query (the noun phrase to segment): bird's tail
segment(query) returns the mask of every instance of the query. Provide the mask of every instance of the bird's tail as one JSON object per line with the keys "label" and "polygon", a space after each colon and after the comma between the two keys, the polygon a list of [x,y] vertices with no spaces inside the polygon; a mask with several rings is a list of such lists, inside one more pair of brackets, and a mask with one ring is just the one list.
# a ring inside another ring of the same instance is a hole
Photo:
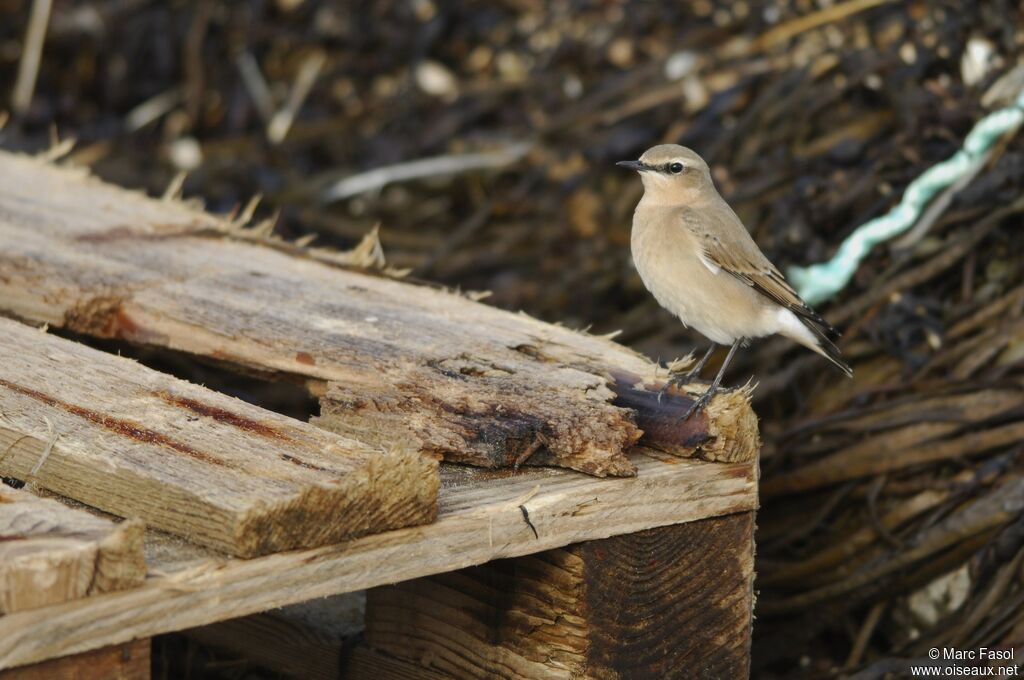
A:
{"label": "bird's tail", "polygon": [[780,310],[779,314],[780,326],[778,332],[787,337],[828,359],[834,366],[848,377],[852,377],[852,369],[843,359],[840,351],[831,339],[830,335],[838,336],[838,331],[824,321],[818,322],[807,313],[799,316],[789,310]]}
{"label": "bird's tail", "polygon": [[852,377],[853,373],[852,369],[843,359],[840,350],[828,336],[829,332],[839,334],[833,327],[821,328],[816,324],[812,322],[803,324],[811,330],[814,335],[817,342],[813,344],[804,343],[808,348],[816,352],[830,361],[834,366],[848,377]]}

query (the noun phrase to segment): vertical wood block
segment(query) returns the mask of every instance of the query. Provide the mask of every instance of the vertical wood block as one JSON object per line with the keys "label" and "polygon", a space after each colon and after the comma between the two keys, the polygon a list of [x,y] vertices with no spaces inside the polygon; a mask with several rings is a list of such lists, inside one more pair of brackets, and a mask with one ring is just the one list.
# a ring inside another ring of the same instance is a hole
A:
{"label": "vertical wood block", "polygon": [[367,644],[379,654],[412,663],[426,671],[459,678],[591,678],[598,680],[621,678],[744,678],[749,674],[753,569],[753,512],[747,512],[594,541],[371,590],[367,602]]}
{"label": "vertical wood block", "polygon": [[75,655],[57,658],[31,665],[0,671],[0,680],[148,680],[151,676],[151,642],[149,637],[124,644],[94,650]]}

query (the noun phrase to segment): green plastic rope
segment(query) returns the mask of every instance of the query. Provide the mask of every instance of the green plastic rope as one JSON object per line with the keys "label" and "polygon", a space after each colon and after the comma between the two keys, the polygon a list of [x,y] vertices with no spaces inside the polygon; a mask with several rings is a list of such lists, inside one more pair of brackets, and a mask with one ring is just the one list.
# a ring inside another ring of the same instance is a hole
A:
{"label": "green plastic rope", "polygon": [[845,287],[873,246],[888,240],[906,231],[918,220],[922,211],[933,196],[951,185],[971,169],[973,162],[984,153],[1001,137],[1024,123],[1024,92],[1012,105],[993,112],[978,122],[967,136],[961,149],[948,159],[927,170],[908,186],[901,201],[888,213],[863,224],[841,244],[832,260],[805,267],[792,266],[787,273],[799,293],[809,304],[815,305],[830,299]]}

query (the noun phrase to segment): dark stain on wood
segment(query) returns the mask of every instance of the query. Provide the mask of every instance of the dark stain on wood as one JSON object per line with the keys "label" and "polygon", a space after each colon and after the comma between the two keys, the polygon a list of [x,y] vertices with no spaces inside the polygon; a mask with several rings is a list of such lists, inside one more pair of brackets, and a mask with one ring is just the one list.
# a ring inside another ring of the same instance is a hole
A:
{"label": "dark stain on wood", "polygon": [[205,416],[240,429],[267,437],[279,440],[289,440],[290,437],[278,429],[234,412],[194,399],[164,392],[160,392],[155,395],[168,403],[188,410],[198,415]]}
{"label": "dark stain on wood", "polygon": [[[523,557],[503,560],[367,591],[366,640],[373,649],[412,664],[412,678],[423,668],[459,679],[533,677],[537,662],[556,657],[565,676],[589,680],[620,678],[656,680],[742,678],[749,676],[753,589],[753,515],[750,511],[578,544]],[[530,518],[521,504],[524,522]]]}
{"label": "dark stain on wood", "polygon": [[297,457],[287,454],[281,454],[280,456],[282,460],[304,468],[321,472],[331,472],[325,468],[315,465],[299,459]]}
{"label": "dark stain on wood", "polygon": [[62,326],[74,332],[105,338],[116,338],[152,344],[166,344],[166,338],[139,325],[125,310],[125,298],[121,296],[100,295],[81,300],[65,312]]}
{"label": "dark stain on wood", "polygon": [[143,330],[125,311],[122,304],[109,319],[107,328],[105,328],[106,334],[112,337],[136,337],[141,335]]}
{"label": "dark stain on wood", "polygon": [[676,448],[695,448],[708,442],[712,438],[708,431],[709,422],[706,413],[700,412],[685,420],[681,419],[694,401],[688,396],[672,390],[660,396],[660,388],[644,385],[640,388],[634,387],[637,381],[629,379],[636,376],[618,375],[611,386],[616,395],[613,405],[632,410],[636,415],[637,425],[645,432],[640,442],[659,448],[666,445]]}
{"label": "dark stain on wood", "polygon": [[748,512],[655,529],[580,544],[576,549],[583,562],[588,628],[587,666],[592,676],[601,677],[716,679],[749,677],[753,568],[753,513]]}
{"label": "dark stain on wood", "polygon": [[64,315],[64,320],[62,325],[72,331],[104,337],[116,337],[118,326],[117,317],[121,311],[124,300],[121,296],[98,295],[81,300],[67,310]]}
{"label": "dark stain on wood", "polygon": [[229,467],[226,462],[205,452],[200,451],[189,445],[133,422],[101,413],[78,405],[68,403],[51,396],[0,378],[0,385],[10,390],[29,397],[55,408],[59,408],[96,424],[112,432],[139,442],[165,446],[200,461],[221,466]]}
{"label": "dark stain on wood", "polygon": [[306,352],[298,352],[295,357],[295,360],[299,363],[306,365],[313,366],[316,364],[315,358],[310,354]]}
{"label": "dark stain on wood", "polygon": [[553,359],[542,352],[539,348],[534,345],[525,343],[510,348],[515,351],[530,357],[538,361],[545,363],[552,363]]}

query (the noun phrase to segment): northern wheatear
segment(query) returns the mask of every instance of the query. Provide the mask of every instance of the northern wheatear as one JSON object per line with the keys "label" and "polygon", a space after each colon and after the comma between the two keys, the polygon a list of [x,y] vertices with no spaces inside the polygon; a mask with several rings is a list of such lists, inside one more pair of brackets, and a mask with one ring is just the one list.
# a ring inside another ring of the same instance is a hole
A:
{"label": "northern wheatear", "polygon": [[671,377],[669,385],[682,385],[698,376],[718,344],[732,346],[712,384],[684,415],[684,419],[705,407],[720,386],[723,374],[738,348],[747,339],[781,334],[825,357],[849,377],[853,373],[830,338],[839,334],[795,293],[778,269],[764,256],[741,221],[715,189],[707,163],[691,149],[676,145],[658,145],[646,151],[637,161],[620,161],[617,165],[639,171],[645,191],[635,210],[632,226],[631,247],[634,263],[646,287],[662,306],[677,316],[685,326],[692,327],[713,342],[707,352],[689,373]]}

